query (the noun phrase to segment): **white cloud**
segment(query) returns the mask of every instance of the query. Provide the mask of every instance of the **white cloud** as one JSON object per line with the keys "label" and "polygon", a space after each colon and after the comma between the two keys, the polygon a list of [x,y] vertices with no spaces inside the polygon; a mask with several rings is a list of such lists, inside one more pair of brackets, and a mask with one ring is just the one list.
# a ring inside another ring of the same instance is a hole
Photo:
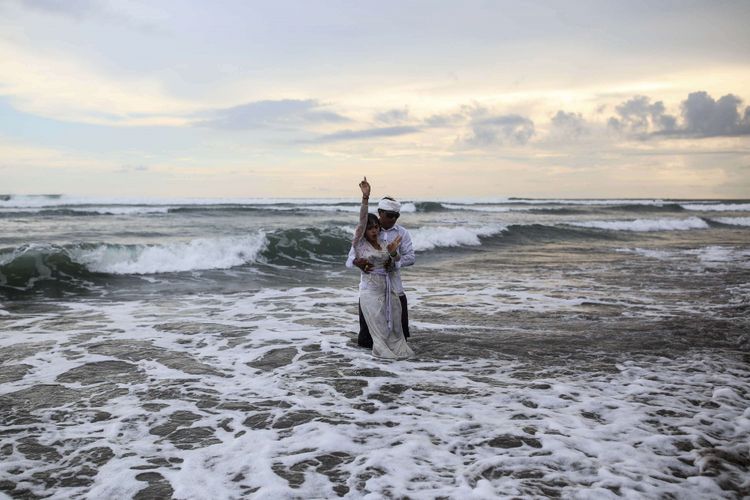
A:
{"label": "white cloud", "polygon": [[734,94],[727,94],[716,100],[705,91],[690,92],[680,105],[681,121],[675,116],[667,113],[664,104],[660,101],[652,102],[648,96],[635,96],[616,107],[617,117],[610,117],[608,124],[615,130],[635,135],[643,139],[659,137],[694,138],[750,136],[750,107],[742,108],[742,100]]}
{"label": "white cloud", "polygon": [[474,118],[471,123],[471,132],[465,137],[463,142],[468,146],[477,147],[490,147],[508,144],[513,145],[524,145],[535,135],[535,129],[534,122],[528,118],[515,114],[508,115],[486,116],[479,116]]}
{"label": "white cloud", "polygon": [[219,110],[199,113],[204,118],[197,121],[193,125],[213,128],[233,130],[266,128],[271,129],[298,129],[307,125],[323,123],[337,123],[349,121],[346,117],[327,109],[318,101],[311,99],[283,99],[281,100],[267,100],[249,103]]}
{"label": "white cloud", "polygon": [[750,135],[750,107],[746,107],[742,110],[742,100],[733,94],[728,94],[715,101],[706,91],[692,92],[682,104],[682,112],[684,120],[684,128],[681,132],[686,135],[698,137],[708,137]]}
{"label": "white cloud", "polygon": [[58,50],[43,53],[16,45],[0,38],[0,93],[9,97],[14,107],[24,112],[64,121],[113,125],[117,126],[134,125],[183,125],[189,121],[182,116],[195,109],[193,104],[170,96],[163,90],[159,81],[144,77],[116,77],[97,70],[76,59],[65,51]]}
{"label": "white cloud", "polygon": [[590,132],[589,126],[581,113],[571,112],[566,112],[560,109],[552,118],[550,122],[551,128],[550,134],[562,139],[576,139]]}
{"label": "white cloud", "polygon": [[[601,187],[613,179],[607,168],[622,172],[659,170],[652,192],[669,183],[687,189],[660,160],[678,163],[683,156],[697,159],[679,171],[682,176],[716,162],[746,165],[750,110],[738,101],[750,74],[745,47],[750,38],[744,22],[750,9],[744,2],[669,4],[594,3],[514,2],[423,3],[381,2],[376,8],[363,3],[249,2],[148,2],[144,0],[0,0],[0,119],[20,120],[22,126],[0,121],[2,165],[17,180],[26,175],[6,165],[46,165],[85,172],[148,165],[132,182],[158,174],[167,164],[176,177],[189,168],[205,169],[205,177],[222,177],[216,184],[238,190],[228,170],[251,165],[272,167],[281,180],[291,167],[317,174],[338,161],[409,170],[413,182],[435,171],[460,173],[467,189],[492,189],[496,168],[524,170],[528,183],[515,184],[515,190],[535,189],[539,168],[557,175],[553,189],[575,192],[574,182]],[[628,186],[637,189],[640,180],[636,175]],[[289,183],[278,181],[279,196]],[[57,120],[35,120],[24,113]]]}

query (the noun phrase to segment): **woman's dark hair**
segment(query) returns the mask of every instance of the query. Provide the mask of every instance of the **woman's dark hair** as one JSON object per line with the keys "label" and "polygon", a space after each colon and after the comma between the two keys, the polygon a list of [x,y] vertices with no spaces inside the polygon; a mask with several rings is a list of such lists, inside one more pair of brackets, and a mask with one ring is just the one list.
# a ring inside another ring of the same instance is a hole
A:
{"label": "woman's dark hair", "polygon": [[380,222],[378,218],[375,214],[369,213],[368,214],[366,228],[367,229],[368,229],[374,226],[380,227]]}

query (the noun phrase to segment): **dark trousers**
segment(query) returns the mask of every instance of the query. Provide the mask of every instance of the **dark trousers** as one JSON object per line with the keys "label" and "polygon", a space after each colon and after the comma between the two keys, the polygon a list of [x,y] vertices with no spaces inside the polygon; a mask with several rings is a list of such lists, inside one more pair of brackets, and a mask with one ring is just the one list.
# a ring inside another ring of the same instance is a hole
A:
{"label": "dark trousers", "polygon": [[[358,337],[358,345],[362,347],[372,348],[373,342],[371,335],[360,306],[358,306],[359,313],[360,331]],[[405,339],[406,339],[410,336],[408,324],[408,319],[407,300],[405,295],[400,295],[399,297],[402,311],[401,320],[402,327]]]}

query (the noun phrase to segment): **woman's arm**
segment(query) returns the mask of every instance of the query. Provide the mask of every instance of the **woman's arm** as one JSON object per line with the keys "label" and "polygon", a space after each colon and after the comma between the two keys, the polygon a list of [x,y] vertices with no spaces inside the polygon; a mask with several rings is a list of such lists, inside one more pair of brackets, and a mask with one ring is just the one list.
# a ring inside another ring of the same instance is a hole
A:
{"label": "woman's arm", "polygon": [[371,188],[365,176],[363,180],[358,184],[362,192],[362,198],[359,217],[359,222],[354,235],[352,242],[355,246],[363,236],[366,228],[368,212],[368,202]]}

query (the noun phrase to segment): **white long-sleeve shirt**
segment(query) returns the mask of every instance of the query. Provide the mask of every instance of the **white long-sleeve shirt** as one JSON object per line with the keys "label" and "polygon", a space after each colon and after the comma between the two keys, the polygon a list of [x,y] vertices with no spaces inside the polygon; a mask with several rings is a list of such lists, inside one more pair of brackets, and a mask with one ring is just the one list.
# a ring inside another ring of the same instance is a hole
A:
{"label": "white long-sleeve shirt", "polygon": [[[402,239],[399,246],[398,251],[401,257],[398,261],[395,261],[396,271],[392,274],[391,281],[393,287],[399,295],[404,295],[404,291],[400,274],[400,268],[413,265],[415,261],[415,255],[412,240],[408,231],[402,226],[396,224],[388,230],[381,229],[379,237],[381,241],[384,241],[386,245],[400,235]],[[353,263],[355,256],[355,250],[352,245],[349,252],[346,266],[350,268],[355,267]],[[361,279],[360,288],[365,282]]]}

